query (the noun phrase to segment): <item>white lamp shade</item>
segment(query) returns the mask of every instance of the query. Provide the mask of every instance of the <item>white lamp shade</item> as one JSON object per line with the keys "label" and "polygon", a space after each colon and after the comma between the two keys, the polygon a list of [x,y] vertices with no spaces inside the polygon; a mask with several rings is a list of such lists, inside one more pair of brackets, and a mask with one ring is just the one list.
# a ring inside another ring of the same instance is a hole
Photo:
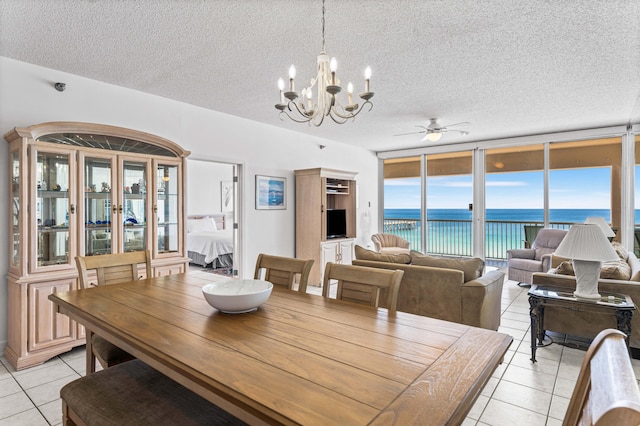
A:
{"label": "white lamp shade", "polygon": [[574,224],[555,251],[555,255],[571,259],[600,262],[601,261],[612,261],[620,259],[618,255],[599,226],[595,224]]}
{"label": "white lamp shade", "polygon": [[585,220],[584,224],[595,224],[599,226],[607,238],[614,237],[615,235],[614,231],[611,228],[608,223],[607,223],[603,217],[589,217]]}

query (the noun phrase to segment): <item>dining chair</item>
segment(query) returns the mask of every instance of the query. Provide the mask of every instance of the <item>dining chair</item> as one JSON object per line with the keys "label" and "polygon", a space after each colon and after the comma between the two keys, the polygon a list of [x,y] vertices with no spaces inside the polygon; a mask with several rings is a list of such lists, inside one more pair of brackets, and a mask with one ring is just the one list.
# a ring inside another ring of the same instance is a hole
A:
{"label": "dining chair", "polygon": [[584,358],[573,393],[568,406],[563,425],[569,426],[578,425],[612,425],[623,426],[640,424],[640,393],[625,340],[627,335],[615,329],[607,329],[600,332],[592,342]]}
{"label": "dining chair", "polygon": [[268,281],[275,285],[282,285],[287,287],[288,289],[293,290],[296,276],[299,276],[298,291],[306,294],[310,270],[311,270],[314,260],[299,259],[261,254],[258,255],[255,268],[254,279],[260,279],[262,271],[264,271],[264,280]]}
{"label": "dining chair", "polygon": [[374,307],[382,306],[387,308],[390,313],[396,313],[398,292],[404,271],[400,270],[391,270],[334,263],[329,262],[326,266],[323,283],[323,297],[329,297],[331,280],[337,280],[336,299],[368,305]]}
{"label": "dining chair", "polygon": [[[149,250],[123,253],[91,256],[79,256],[75,258],[79,276],[80,286],[84,289],[94,286],[106,285],[136,281],[143,277],[139,270],[139,265],[144,264],[144,277],[152,277],[151,266],[151,258]],[[86,352],[87,356],[86,375],[95,372],[96,360],[105,368],[134,359],[132,355],[90,331],[86,329]],[[89,271],[95,271],[95,278],[89,275]]]}

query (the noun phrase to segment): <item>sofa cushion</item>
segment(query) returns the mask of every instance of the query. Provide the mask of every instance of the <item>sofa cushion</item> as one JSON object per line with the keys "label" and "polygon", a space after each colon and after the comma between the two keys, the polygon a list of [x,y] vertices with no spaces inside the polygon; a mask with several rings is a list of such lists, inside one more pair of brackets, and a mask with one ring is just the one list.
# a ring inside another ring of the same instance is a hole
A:
{"label": "sofa cushion", "polygon": [[420,256],[414,255],[411,259],[412,265],[435,267],[453,269],[462,271],[464,274],[464,282],[466,282],[479,278],[482,274],[484,267],[484,261],[479,258],[454,258],[436,257],[425,255]]}
{"label": "sofa cushion", "polygon": [[[623,280],[628,281],[631,277],[631,268],[629,264],[622,260],[602,262],[601,267],[600,278],[608,279]],[[560,264],[556,270],[556,273],[564,275],[575,275],[573,265],[571,261],[565,261]]]}
{"label": "sofa cushion", "polygon": [[356,259],[361,260],[365,260],[385,262],[392,263],[409,264],[411,261],[411,257],[408,253],[396,254],[388,254],[378,253],[374,251],[366,249],[358,245],[355,245],[355,255]]}
{"label": "sofa cushion", "polygon": [[408,254],[410,253],[410,249],[406,248],[394,247],[381,247],[380,250],[380,254],[390,255],[401,254]]}

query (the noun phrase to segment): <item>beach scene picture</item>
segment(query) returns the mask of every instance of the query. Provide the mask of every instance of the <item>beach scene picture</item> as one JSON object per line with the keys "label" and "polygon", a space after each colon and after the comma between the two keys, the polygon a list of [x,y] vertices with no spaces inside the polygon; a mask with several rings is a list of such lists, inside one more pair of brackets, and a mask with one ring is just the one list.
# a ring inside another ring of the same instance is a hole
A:
{"label": "beach scene picture", "polygon": [[256,175],[256,209],[286,209],[286,178],[265,176]]}

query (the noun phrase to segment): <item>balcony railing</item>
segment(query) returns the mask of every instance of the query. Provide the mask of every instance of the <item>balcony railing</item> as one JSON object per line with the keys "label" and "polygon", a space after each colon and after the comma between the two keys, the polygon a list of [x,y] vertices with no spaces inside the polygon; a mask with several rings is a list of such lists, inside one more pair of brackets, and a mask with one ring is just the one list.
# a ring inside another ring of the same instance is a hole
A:
{"label": "balcony railing", "polygon": [[[473,256],[472,237],[472,220],[427,220],[427,253],[440,255],[463,256]],[[505,260],[507,256],[507,250],[525,247],[525,241],[532,240],[535,233],[544,226],[543,222],[528,221],[514,222],[487,220],[485,224],[485,258]],[[384,232],[397,235],[410,242],[410,249],[421,251],[421,221],[416,219],[390,219],[384,219]],[[573,222],[551,222],[548,227],[562,229],[569,229]],[[531,235],[527,236],[525,229],[529,228]]]}

